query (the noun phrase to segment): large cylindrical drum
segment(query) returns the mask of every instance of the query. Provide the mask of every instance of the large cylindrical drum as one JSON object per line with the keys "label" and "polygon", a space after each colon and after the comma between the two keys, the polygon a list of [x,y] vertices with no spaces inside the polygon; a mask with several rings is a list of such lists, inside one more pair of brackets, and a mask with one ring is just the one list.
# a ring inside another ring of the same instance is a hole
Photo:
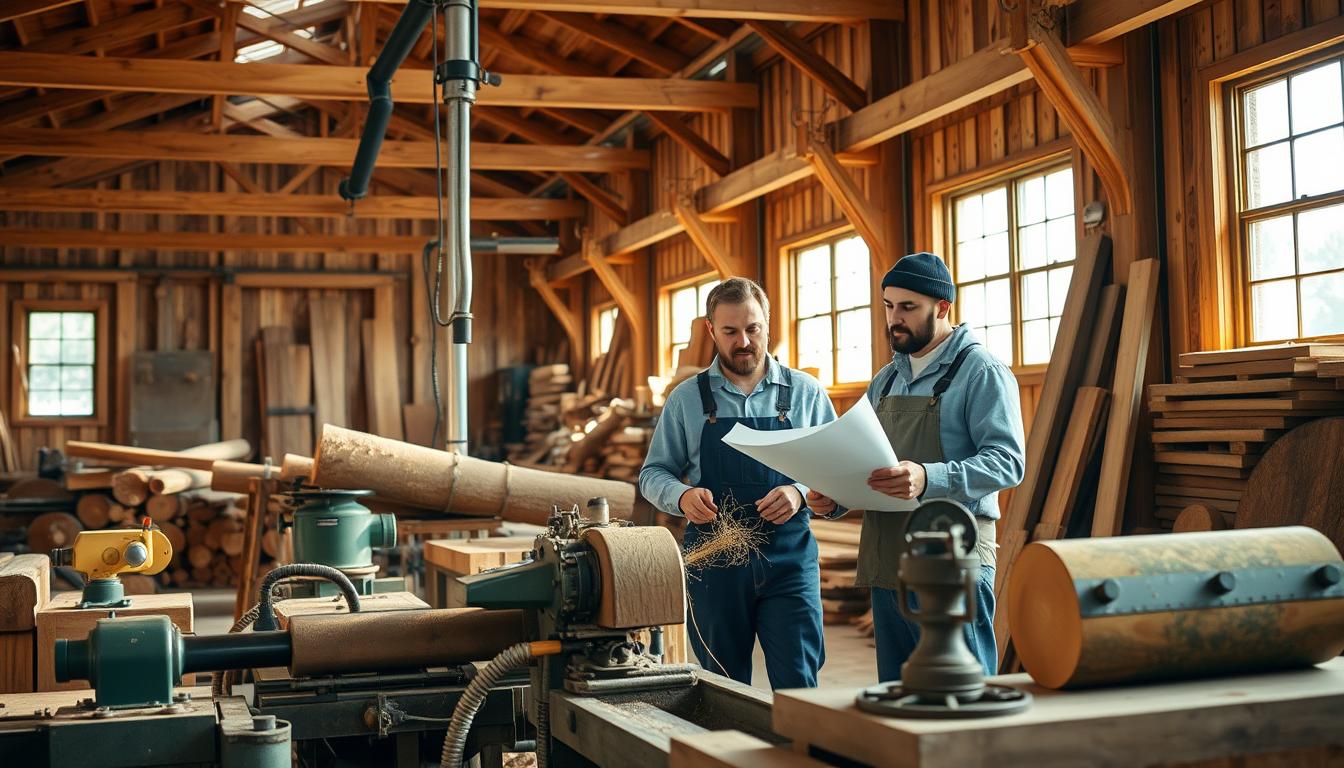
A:
{"label": "large cylindrical drum", "polygon": [[1338,656],[1344,647],[1344,562],[1333,542],[1313,528],[1292,527],[1032,542],[1013,564],[1007,599],[1011,634],[1020,661],[1038,684],[1054,688],[1188,678],[1307,666]]}

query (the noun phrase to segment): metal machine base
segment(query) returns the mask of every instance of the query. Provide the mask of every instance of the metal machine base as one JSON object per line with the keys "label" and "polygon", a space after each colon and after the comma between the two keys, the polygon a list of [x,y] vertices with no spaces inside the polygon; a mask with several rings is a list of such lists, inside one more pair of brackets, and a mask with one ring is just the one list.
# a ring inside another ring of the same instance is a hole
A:
{"label": "metal machine base", "polygon": [[131,605],[131,600],[124,595],[124,587],[120,579],[114,576],[109,578],[97,578],[89,580],[84,587],[81,597],[81,602],[76,605],[80,609],[95,608],[112,608],[127,607]]}
{"label": "metal machine base", "polygon": [[860,710],[873,714],[897,717],[925,719],[958,719],[991,717],[1018,713],[1029,708],[1032,701],[1032,694],[1011,687],[988,684],[977,698],[965,702],[952,694],[940,699],[905,692],[898,682],[871,687],[861,692],[856,698],[856,705]]}

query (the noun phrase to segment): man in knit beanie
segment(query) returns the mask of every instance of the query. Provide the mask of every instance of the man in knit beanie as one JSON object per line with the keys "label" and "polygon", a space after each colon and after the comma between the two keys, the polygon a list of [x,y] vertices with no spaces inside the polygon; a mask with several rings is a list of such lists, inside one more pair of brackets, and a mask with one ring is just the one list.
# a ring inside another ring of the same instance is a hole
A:
{"label": "man in knit beanie", "polygon": [[[976,593],[976,621],[965,628],[966,641],[988,675],[996,673],[997,653],[993,630],[995,554],[995,520],[999,517],[997,491],[1018,485],[1024,473],[1024,441],[1017,383],[1010,369],[986,350],[966,325],[953,326],[951,319],[957,289],[946,263],[932,253],[917,253],[901,258],[881,280],[892,361],[878,372],[866,391],[897,457],[898,465],[874,471],[868,480],[870,488],[899,499],[950,499],[965,505],[976,517],[981,571]],[[857,579],[858,586],[871,586],[879,681],[897,680],[918,639],[919,627],[902,616],[897,606],[896,575],[904,545],[903,531],[909,512],[870,512],[864,515]],[[834,511],[834,502],[813,492],[807,501],[817,515]]]}

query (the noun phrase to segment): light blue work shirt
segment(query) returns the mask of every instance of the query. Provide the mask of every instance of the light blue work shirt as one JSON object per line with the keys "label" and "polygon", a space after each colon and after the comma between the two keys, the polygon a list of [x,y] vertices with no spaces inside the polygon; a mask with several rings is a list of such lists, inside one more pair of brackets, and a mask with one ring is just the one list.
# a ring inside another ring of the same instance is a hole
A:
{"label": "light blue work shirt", "polygon": [[[664,513],[682,516],[678,501],[684,493],[698,484],[701,476],[700,451],[702,430],[706,420],[695,376],[678,384],[667,397],[639,477],[640,493]],[[781,395],[787,398],[790,406],[787,416],[793,428],[821,425],[836,419],[835,410],[825,390],[815,377],[793,369],[791,387],[783,366],[772,358],[768,358],[766,375],[749,395],[744,394],[724,376],[717,357],[707,370],[719,418],[777,417],[776,402]],[[805,497],[808,490],[804,485],[794,483]]]}
{"label": "light blue work shirt", "polygon": [[[926,487],[920,499],[950,498],[963,504],[974,514],[996,520],[1000,515],[997,500],[999,490],[1017,486],[1024,476],[1024,438],[1018,385],[1012,371],[982,345],[972,350],[940,400],[939,431],[945,462],[925,463]],[[866,392],[875,409],[889,379],[896,377],[887,395],[931,396],[936,382],[946,372],[961,349],[976,341],[965,324],[956,327],[923,373],[913,380],[909,355],[899,353],[875,375]]]}

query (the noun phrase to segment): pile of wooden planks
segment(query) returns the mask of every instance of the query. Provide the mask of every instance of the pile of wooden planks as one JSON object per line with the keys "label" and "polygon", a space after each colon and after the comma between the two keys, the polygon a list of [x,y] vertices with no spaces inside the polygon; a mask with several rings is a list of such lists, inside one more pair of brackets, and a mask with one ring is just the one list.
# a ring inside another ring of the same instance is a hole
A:
{"label": "pile of wooden planks", "polygon": [[870,609],[869,589],[855,587],[860,530],[859,526],[843,519],[836,521],[813,519],[810,524],[818,543],[821,593],[824,624],[857,623]]}
{"label": "pile of wooden planks", "polygon": [[1301,343],[1182,354],[1174,383],[1153,385],[1148,389],[1150,410],[1155,414],[1153,440],[1157,465],[1157,515],[1164,528],[1171,528],[1185,507],[1198,504],[1222,517],[1209,521],[1215,526],[1230,527],[1252,470],[1272,443],[1291,429],[1313,419],[1344,414],[1344,344]]}
{"label": "pile of wooden planks", "polygon": [[631,357],[631,342],[628,324],[622,320],[618,319],[607,351],[597,357],[593,364],[591,373],[586,383],[585,392],[590,394],[612,396],[627,396],[631,394],[635,383],[633,379],[634,372]]}
{"label": "pile of wooden planks", "polygon": [[632,415],[625,417],[630,421],[639,423],[629,423],[615,432],[610,438],[602,453],[600,467],[596,470],[598,475],[602,477],[636,483],[647,454],[649,445],[654,429],[651,418],[638,418]]}
{"label": "pile of wooden planks", "polygon": [[570,442],[570,431],[561,425],[561,412],[567,405],[571,407],[575,396],[573,392],[573,378],[567,363],[537,366],[529,374],[528,403],[524,412],[525,443],[508,445],[508,457],[510,462],[529,466],[563,464],[568,453]]}

